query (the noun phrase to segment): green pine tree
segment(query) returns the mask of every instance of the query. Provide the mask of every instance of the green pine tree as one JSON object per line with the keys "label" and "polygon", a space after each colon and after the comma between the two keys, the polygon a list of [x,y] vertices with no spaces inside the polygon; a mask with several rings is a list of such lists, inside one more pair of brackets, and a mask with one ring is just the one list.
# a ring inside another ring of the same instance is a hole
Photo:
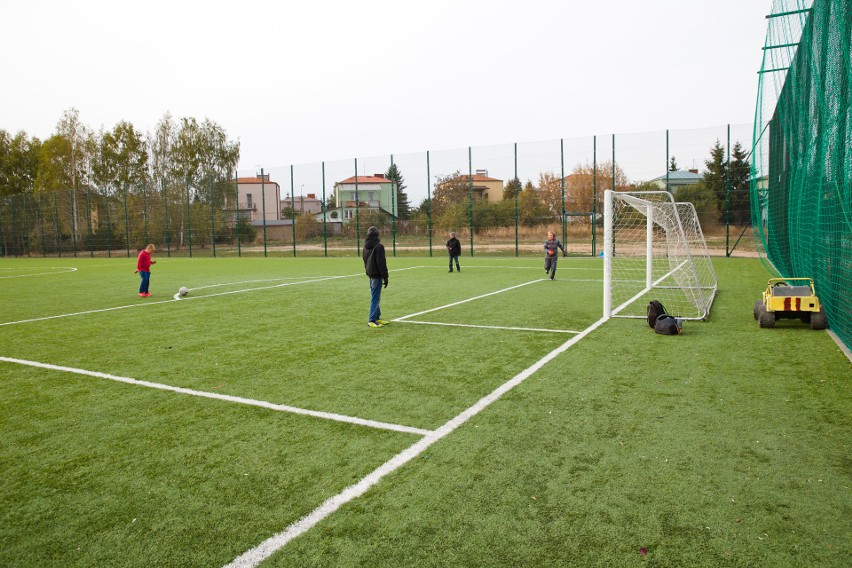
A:
{"label": "green pine tree", "polygon": [[406,187],[403,177],[396,164],[392,164],[387,171],[385,175],[386,179],[393,181],[396,188],[396,197],[397,215],[399,219],[406,220],[409,218],[410,208],[407,195],[404,191]]}

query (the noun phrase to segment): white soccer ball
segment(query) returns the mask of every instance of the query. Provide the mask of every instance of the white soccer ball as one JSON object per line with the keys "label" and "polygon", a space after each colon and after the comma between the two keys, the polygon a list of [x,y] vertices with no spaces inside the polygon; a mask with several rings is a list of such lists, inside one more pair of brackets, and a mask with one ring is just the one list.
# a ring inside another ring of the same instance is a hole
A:
{"label": "white soccer ball", "polygon": [[186,287],[181,287],[179,290],[180,297],[181,296],[187,296],[189,292],[189,289]]}

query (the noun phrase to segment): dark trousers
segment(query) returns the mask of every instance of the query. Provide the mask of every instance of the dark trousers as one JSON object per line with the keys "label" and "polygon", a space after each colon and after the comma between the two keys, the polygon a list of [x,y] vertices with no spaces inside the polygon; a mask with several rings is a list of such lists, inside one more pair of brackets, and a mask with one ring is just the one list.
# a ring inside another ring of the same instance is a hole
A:
{"label": "dark trousers", "polygon": [[453,263],[455,260],[455,265],[457,270],[460,271],[460,267],[458,257],[459,259],[459,255],[455,255],[451,254],[449,256],[449,268],[451,273],[453,270]]}

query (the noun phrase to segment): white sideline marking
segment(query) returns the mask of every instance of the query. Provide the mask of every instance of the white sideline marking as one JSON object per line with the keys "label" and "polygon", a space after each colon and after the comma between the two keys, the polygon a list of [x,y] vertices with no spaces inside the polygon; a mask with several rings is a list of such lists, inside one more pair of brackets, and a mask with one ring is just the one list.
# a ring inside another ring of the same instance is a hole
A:
{"label": "white sideline marking", "polygon": [[348,487],[338,494],[328,499],[312,512],[271,537],[256,547],[247,551],[225,566],[225,568],[241,568],[254,567],[293,540],[329,516],[342,506],[364,494],[384,477],[398,469],[459,427],[537,371],[547,363],[602,325],[607,320],[602,318],[493,391],[472,406],[380,466],[357,483]]}
{"label": "white sideline marking", "polygon": [[[74,267],[44,267],[47,268],[53,268],[62,269],[61,271],[53,272],[45,272],[39,273],[25,274],[6,276],[0,276],[0,279],[13,278],[25,277],[43,275],[47,275],[62,274],[79,270]],[[4,268],[1,270],[13,270],[8,268]]]}
{"label": "white sideline marking", "polygon": [[404,320],[399,323],[446,326],[490,329],[520,331],[547,332],[554,333],[562,333],[577,334],[582,332],[571,330],[560,330],[537,328],[514,327],[479,325],[424,321]]}
{"label": "white sideline marking", "polygon": [[477,296],[456,302],[435,308],[411,314],[397,318],[390,321],[399,322],[414,317],[428,313],[451,307],[504,292],[525,286],[531,284],[544,281],[544,279],[539,279],[524,283],[518,285]]}
{"label": "white sideline marking", "polygon": [[[166,300],[140,303],[128,305],[84,311],[72,313],[8,322],[1,322],[0,326],[4,326],[41,321],[60,318],[106,312],[123,309],[162,304],[175,302],[177,298]],[[206,298],[232,294],[251,292],[289,286],[357,276],[362,274],[354,274],[337,276],[315,277],[306,277],[308,280],[293,282],[287,282],[275,285],[244,289],[192,297],[181,298],[187,300]]]}
{"label": "white sideline marking", "polygon": [[184,388],[92,371],[0,356],[0,361],[40,368],[78,374],[111,380],[128,384],[189,395],[255,406],[280,411],[381,429],[427,436],[431,431],[422,429],[347,416],[338,414],[311,410],[263,401]]}

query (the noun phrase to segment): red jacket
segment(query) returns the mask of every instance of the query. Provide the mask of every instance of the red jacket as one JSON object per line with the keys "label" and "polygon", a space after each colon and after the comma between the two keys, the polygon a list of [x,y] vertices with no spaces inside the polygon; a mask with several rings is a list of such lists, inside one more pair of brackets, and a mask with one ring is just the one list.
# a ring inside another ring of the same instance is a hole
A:
{"label": "red jacket", "polygon": [[137,270],[141,272],[150,272],[150,268],[152,263],[150,253],[143,249],[138,255],[137,264]]}

